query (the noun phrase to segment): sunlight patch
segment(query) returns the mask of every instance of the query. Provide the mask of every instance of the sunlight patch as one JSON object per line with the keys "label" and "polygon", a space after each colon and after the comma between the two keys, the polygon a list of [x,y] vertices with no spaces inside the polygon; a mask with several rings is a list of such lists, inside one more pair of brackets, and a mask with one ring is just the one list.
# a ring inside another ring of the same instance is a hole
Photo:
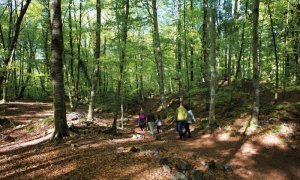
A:
{"label": "sunlight patch", "polygon": [[218,134],[217,139],[219,141],[228,141],[230,138],[230,133],[220,133],[222,134]]}
{"label": "sunlight patch", "polygon": [[251,154],[249,155],[257,154],[258,150],[253,144],[247,143],[245,144],[241,147],[241,153],[244,154]]}
{"label": "sunlight patch", "polygon": [[269,146],[276,146],[280,148],[285,148],[285,146],[283,140],[279,137],[273,134],[268,134],[259,139],[259,142],[264,145]]}

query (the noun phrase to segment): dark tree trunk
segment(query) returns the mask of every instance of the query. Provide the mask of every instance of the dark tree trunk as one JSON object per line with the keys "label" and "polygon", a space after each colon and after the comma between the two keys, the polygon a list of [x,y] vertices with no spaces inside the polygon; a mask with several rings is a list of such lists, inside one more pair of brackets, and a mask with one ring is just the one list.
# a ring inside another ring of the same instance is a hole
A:
{"label": "dark tree trunk", "polygon": [[208,4],[207,0],[203,0],[203,17],[202,34],[202,54],[203,64],[202,71],[203,77],[205,80],[205,82],[208,82],[207,74],[208,74],[207,70],[208,68],[208,64],[207,60],[208,58],[207,37],[207,12]]}
{"label": "dark tree trunk", "polygon": [[271,27],[272,36],[274,51],[275,60],[276,64],[276,75],[275,92],[275,103],[277,102],[278,98],[279,79],[279,58],[277,54],[277,46],[274,28],[274,24],[273,22],[271,10],[270,8],[271,0],[268,0],[268,11],[270,19]]}
{"label": "dark tree trunk", "polygon": [[177,49],[175,53],[177,54],[177,70],[178,88],[178,93],[180,97],[183,97],[182,90],[182,59],[181,42],[181,18],[180,14],[181,8],[181,0],[178,0],[177,19],[177,35],[176,39],[177,45]]}
{"label": "dark tree trunk", "polygon": [[253,12],[253,25],[252,34],[253,38],[252,43],[252,48],[253,68],[253,81],[254,95],[253,110],[252,117],[250,122],[257,125],[258,124],[259,116],[259,111],[260,101],[259,97],[260,93],[259,88],[259,80],[260,82],[259,71],[258,52],[258,28],[259,10],[259,6],[260,0],[256,0],[254,1]]}
{"label": "dark tree trunk", "polygon": [[62,26],[61,13],[61,0],[50,0],[50,9],[52,38],[51,55],[51,73],[53,88],[53,98],[54,120],[55,128],[52,139],[59,139],[64,137],[68,135],[68,128],[66,120],[65,96],[64,86],[63,67],[63,56],[64,51],[63,36]]}

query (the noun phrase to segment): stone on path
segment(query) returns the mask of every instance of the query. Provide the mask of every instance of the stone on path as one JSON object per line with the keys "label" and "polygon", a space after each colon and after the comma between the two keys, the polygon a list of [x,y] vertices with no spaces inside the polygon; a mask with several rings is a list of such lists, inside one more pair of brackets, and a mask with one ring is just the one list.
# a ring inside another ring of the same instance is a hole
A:
{"label": "stone on path", "polygon": [[200,170],[196,170],[194,169],[190,171],[188,177],[189,180],[203,180],[204,178],[204,173]]}
{"label": "stone on path", "polygon": [[180,172],[175,172],[175,173],[171,175],[171,180],[188,180],[188,177],[184,174]]}

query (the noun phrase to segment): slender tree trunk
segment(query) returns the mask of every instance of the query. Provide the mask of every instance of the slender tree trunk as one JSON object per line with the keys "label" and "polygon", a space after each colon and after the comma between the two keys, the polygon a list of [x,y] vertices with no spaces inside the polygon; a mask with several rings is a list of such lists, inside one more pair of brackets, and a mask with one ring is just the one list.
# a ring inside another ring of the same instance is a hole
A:
{"label": "slender tree trunk", "polygon": [[52,139],[59,139],[64,137],[68,135],[68,128],[66,120],[65,95],[64,88],[63,65],[63,55],[64,51],[63,36],[62,26],[61,13],[61,0],[50,0],[50,7],[51,25],[52,35],[51,68],[51,72],[53,88],[53,100],[54,118],[54,122],[55,128]]}
{"label": "slender tree trunk", "polygon": [[287,12],[285,18],[286,19],[285,24],[285,32],[284,36],[285,42],[285,58],[284,71],[284,75],[283,92],[283,98],[285,98],[286,92],[286,90],[287,82],[290,76],[290,57],[288,52],[289,44],[288,40],[289,32],[289,17],[290,5],[290,1],[288,0],[288,7]]}
{"label": "slender tree trunk", "polygon": [[187,83],[187,87],[186,91],[188,94],[188,102],[190,106],[191,101],[190,92],[190,87],[189,70],[188,55],[187,42],[188,44],[187,39],[187,24],[186,17],[187,15],[186,10],[187,12],[186,4],[186,0],[184,0],[184,15],[183,19],[184,25],[184,52],[185,66],[186,78],[185,78]]}
{"label": "slender tree trunk", "polygon": [[300,52],[300,37],[298,29],[297,31],[297,26],[299,29],[300,19],[300,4],[298,1],[298,4],[296,5],[295,26],[294,24],[293,37],[294,38],[293,42],[294,60],[296,64],[296,85],[300,85]]}
{"label": "slender tree trunk", "polygon": [[177,13],[177,38],[176,36],[177,49],[175,53],[177,54],[177,70],[178,88],[178,93],[180,97],[183,97],[182,90],[182,76],[182,59],[181,42],[181,18],[180,14],[181,8],[181,0],[178,0]]}
{"label": "slender tree trunk", "polygon": [[243,24],[242,31],[241,44],[239,53],[238,58],[236,72],[234,78],[234,83],[231,90],[230,95],[228,110],[230,111],[232,107],[233,94],[235,94],[235,91],[237,86],[240,70],[241,72],[241,62],[244,49],[245,37],[245,28],[247,17],[248,4],[248,0],[246,1],[245,12],[245,16],[246,18],[244,23]]}
{"label": "slender tree trunk", "polygon": [[66,78],[68,78],[69,79],[68,84],[69,87],[68,88],[70,93],[69,94],[70,107],[73,112],[76,110],[76,106],[77,100],[75,100],[77,92],[77,91],[75,87],[74,70],[74,54],[73,39],[72,20],[72,16],[71,9],[73,1],[74,0],[69,0],[68,11],[68,15],[69,37],[70,53],[69,72],[71,73],[66,74]]}
{"label": "slender tree trunk", "polygon": [[216,20],[216,9],[217,3],[216,5],[216,0],[212,0],[211,2],[210,21],[210,71],[211,75],[210,80],[210,99],[209,118],[209,125],[211,129],[215,128],[217,124],[215,116],[215,108],[216,86],[216,49],[216,26],[215,28]]}
{"label": "slender tree trunk", "polygon": [[260,81],[259,72],[258,52],[258,28],[259,10],[259,6],[260,0],[256,0],[254,1],[253,12],[253,25],[252,34],[253,38],[252,43],[252,48],[253,68],[253,81],[254,95],[253,110],[252,117],[250,122],[257,125],[258,124],[259,116],[259,111],[260,101],[259,94],[260,96],[259,81]]}
{"label": "slender tree trunk", "polygon": [[117,131],[116,123],[118,112],[118,107],[122,108],[121,109],[121,128],[123,128],[123,124],[124,116],[123,118],[124,102],[123,92],[124,90],[123,86],[124,74],[124,70],[126,54],[126,50],[127,36],[128,28],[129,8],[129,0],[125,0],[123,1],[122,2],[122,10],[123,10],[125,6],[125,12],[122,12],[122,18],[123,22],[121,25],[121,33],[120,52],[119,56],[120,62],[119,68],[120,76],[118,82],[117,94],[116,99],[116,105],[115,116],[112,129],[115,134]]}
{"label": "slender tree trunk", "polygon": [[28,35],[29,52],[29,58],[31,60],[27,62],[27,76],[25,82],[23,83],[22,84],[21,88],[18,94],[17,99],[22,99],[24,96],[25,89],[26,89],[29,82],[31,78],[32,67],[32,63],[34,63],[30,61],[35,61],[35,54],[36,50],[34,50],[33,44],[35,43],[30,39],[30,35]]}
{"label": "slender tree trunk", "polygon": [[91,89],[89,103],[89,108],[87,118],[88,121],[93,121],[94,119],[94,112],[95,96],[97,91],[97,87],[99,78],[99,65],[100,57],[101,31],[101,0],[97,0],[96,8],[97,10],[97,20],[96,33],[96,37],[95,56],[95,62],[94,73],[92,79]]}
{"label": "slender tree trunk", "polygon": [[208,63],[207,59],[208,59],[207,37],[207,12],[208,4],[207,0],[203,0],[203,16],[202,33],[202,53],[203,65],[202,69],[203,73],[202,72],[205,82],[208,82],[207,74],[209,73],[207,71],[208,67]]}
{"label": "slender tree trunk", "polygon": [[158,26],[157,13],[157,9],[156,0],[152,0],[152,11],[153,29],[153,36],[154,48],[154,52],[156,63],[156,64],[158,75],[159,92],[162,106],[164,111],[166,116],[166,103],[164,89],[164,78],[163,63],[163,59],[161,47],[160,42],[160,38]]}
{"label": "slender tree trunk", "polygon": [[274,24],[273,22],[271,10],[270,8],[271,0],[268,0],[268,11],[270,19],[271,27],[272,36],[274,51],[275,60],[276,64],[276,75],[275,92],[275,104],[278,100],[278,96],[279,80],[279,58],[277,54],[277,46],[274,28]]}
{"label": "slender tree trunk", "polygon": [[[190,41],[190,57],[191,55],[190,62],[190,78],[191,84],[194,80],[194,43],[192,38]],[[194,7],[193,4],[193,0],[190,0],[190,6],[191,14],[193,14]],[[191,19],[191,29],[193,30],[194,28],[193,19]]]}

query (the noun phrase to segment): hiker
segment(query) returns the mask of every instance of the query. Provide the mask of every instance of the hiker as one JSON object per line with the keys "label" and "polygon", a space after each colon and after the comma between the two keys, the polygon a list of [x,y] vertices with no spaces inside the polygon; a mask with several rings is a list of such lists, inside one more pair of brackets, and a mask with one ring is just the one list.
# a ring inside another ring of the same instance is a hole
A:
{"label": "hiker", "polygon": [[138,124],[142,132],[143,131],[144,131],[145,126],[146,118],[145,114],[142,108],[141,108],[138,119]]}
{"label": "hiker", "polygon": [[191,106],[186,106],[187,112],[187,117],[185,126],[185,130],[184,134],[185,136],[187,132],[188,138],[191,138],[190,125],[191,123],[195,122],[195,118],[190,107]]}
{"label": "hiker", "polygon": [[185,126],[187,115],[187,111],[182,104],[182,100],[180,100],[180,105],[176,110],[175,117],[176,125],[176,129],[178,132],[180,140],[181,139],[183,138],[183,132],[182,130]]}
{"label": "hiker", "polygon": [[162,123],[161,116],[159,115],[157,115],[157,118],[155,122],[157,126],[157,133],[158,135],[161,131],[162,133]]}
{"label": "hiker", "polygon": [[149,115],[147,117],[147,121],[149,129],[151,135],[154,135],[154,128],[155,116],[152,110]]}

